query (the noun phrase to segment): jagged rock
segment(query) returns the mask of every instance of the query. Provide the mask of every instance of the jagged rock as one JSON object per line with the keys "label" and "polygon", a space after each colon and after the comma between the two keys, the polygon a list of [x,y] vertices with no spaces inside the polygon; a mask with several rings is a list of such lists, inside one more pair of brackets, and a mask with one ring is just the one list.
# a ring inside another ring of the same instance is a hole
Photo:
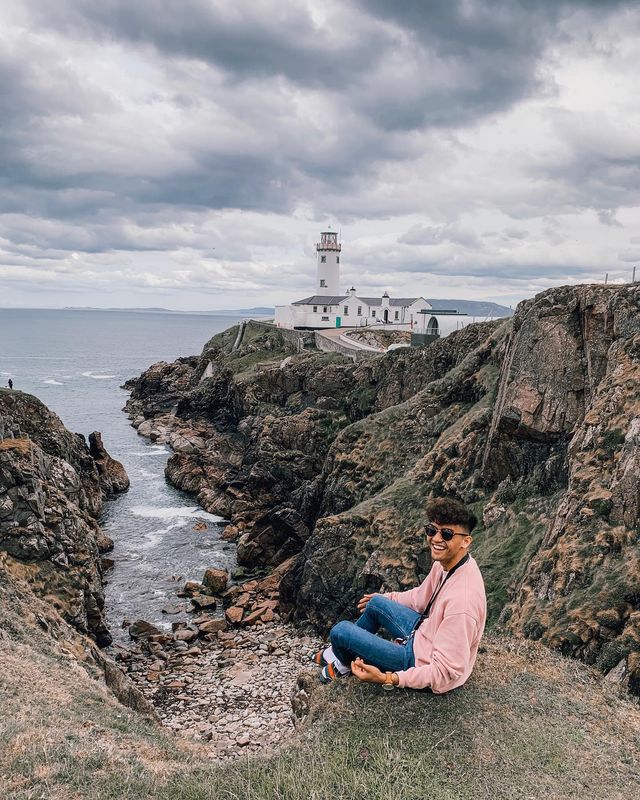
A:
{"label": "jagged rock", "polygon": [[502,518],[507,513],[507,509],[503,504],[495,503],[490,503],[484,507],[483,514],[483,525],[485,529],[492,526],[496,522]]}
{"label": "jagged rock", "polygon": [[130,482],[127,474],[122,464],[111,457],[104,447],[101,434],[98,432],[94,432],[89,435],[89,451],[96,464],[98,471],[100,485],[105,496],[125,491],[130,487]]}
{"label": "jagged rock", "polygon": [[[104,684],[111,693],[123,704],[134,709],[155,722],[159,722],[158,717],[151,704],[110,658],[96,646],[95,642],[65,621],[55,609],[50,598],[40,599],[34,592],[34,585],[26,581],[24,571],[17,577],[4,565],[0,565],[0,637],[4,644],[13,643],[22,650],[27,669],[36,669],[40,675],[42,668],[54,671],[54,683],[58,679],[57,690],[69,693],[69,697],[79,699],[87,688],[85,675]],[[72,685],[65,685],[64,680],[69,680],[69,670],[63,669],[56,674],[59,665],[65,664],[71,660],[75,663],[72,672]],[[1,662],[0,672],[7,679],[6,662]],[[14,648],[5,646],[5,652]],[[81,694],[74,695],[77,688]]]}
{"label": "jagged rock", "polygon": [[97,467],[83,438],[66,430],[59,418],[33,396],[17,391],[7,392],[0,389],[0,430],[20,430],[21,436],[0,440],[0,559],[4,569],[29,581],[37,593],[50,599],[62,615],[81,632],[91,634],[101,646],[111,641],[104,617],[104,601],[100,553],[110,549],[111,541],[101,530],[96,521],[102,506],[102,494]]}

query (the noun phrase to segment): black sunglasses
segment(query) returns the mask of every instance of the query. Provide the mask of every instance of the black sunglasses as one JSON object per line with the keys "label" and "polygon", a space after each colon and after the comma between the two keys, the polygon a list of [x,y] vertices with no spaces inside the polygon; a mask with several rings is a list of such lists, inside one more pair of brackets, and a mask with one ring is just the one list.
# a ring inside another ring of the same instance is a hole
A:
{"label": "black sunglasses", "polygon": [[444,541],[451,541],[455,535],[466,536],[470,534],[466,533],[459,533],[455,532],[449,528],[441,528],[430,523],[425,526],[425,531],[428,537],[432,537],[436,535],[436,533],[440,532],[441,536]]}

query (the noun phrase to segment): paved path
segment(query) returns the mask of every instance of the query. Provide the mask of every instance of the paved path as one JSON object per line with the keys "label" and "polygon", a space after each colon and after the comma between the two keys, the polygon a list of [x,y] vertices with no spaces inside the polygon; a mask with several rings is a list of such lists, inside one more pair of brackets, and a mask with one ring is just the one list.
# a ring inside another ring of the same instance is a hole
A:
{"label": "paved path", "polygon": [[376,348],[342,339],[340,337],[349,331],[360,330],[360,328],[354,327],[343,327],[339,328],[335,328],[316,330],[317,334],[332,341],[337,342],[345,348],[354,352],[358,352],[367,351],[373,353],[384,353],[385,349]]}

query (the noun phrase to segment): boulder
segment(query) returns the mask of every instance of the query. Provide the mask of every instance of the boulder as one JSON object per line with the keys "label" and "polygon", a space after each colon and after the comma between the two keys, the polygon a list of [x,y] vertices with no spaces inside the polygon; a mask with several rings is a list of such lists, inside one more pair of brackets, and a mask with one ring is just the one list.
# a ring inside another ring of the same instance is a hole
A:
{"label": "boulder", "polygon": [[96,537],[96,541],[98,548],[99,552],[102,554],[109,552],[113,550],[114,544],[113,539],[109,536],[101,529],[97,533]]}
{"label": "boulder", "polygon": [[186,628],[174,632],[174,637],[176,641],[190,642],[194,640],[198,637],[198,631]]}
{"label": "boulder", "polygon": [[244,609],[236,606],[232,606],[225,611],[225,616],[228,622],[232,624],[237,624],[241,622],[244,614]]}
{"label": "boulder", "polygon": [[227,626],[227,621],[223,618],[217,618],[198,623],[198,631],[203,634],[216,633],[226,630]]}
{"label": "boulder", "polygon": [[228,524],[224,529],[220,537],[225,541],[237,541],[241,533],[238,527],[234,525]]}
{"label": "boulder", "polygon": [[202,583],[207,590],[214,594],[220,594],[226,590],[229,578],[229,574],[225,569],[210,568],[205,571],[202,581]]}
{"label": "boulder", "polygon": [[162,636],[163,632],[155,626],[145,620],[139,619],[129,626],[128,632],[132,639],[146,639],[152,636]]}
{"label": "boulder", "polygon": [[202,584],[196,581],[189,580],[184,584],[182,592],[187,595],[192,595],[203,592],[204,588]]}
{"label": "boulder", "polygon": [[213,610],[216,608],[217,602],[215,598],[210,595],[202,594],[194,594],[191,598],[192,602],[196,608],[203,609]]}

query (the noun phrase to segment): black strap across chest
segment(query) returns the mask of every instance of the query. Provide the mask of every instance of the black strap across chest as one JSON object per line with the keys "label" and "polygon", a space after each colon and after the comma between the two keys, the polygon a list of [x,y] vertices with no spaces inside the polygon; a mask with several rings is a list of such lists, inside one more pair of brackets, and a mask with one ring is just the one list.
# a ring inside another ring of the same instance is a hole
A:
{"label": "black strap across chest", "polygon": [[429,616],[430,611],[438,595],[445,584],[459,568],[463,566],[469,559],[470,555],[467,553],[447,574],[446,578],[439,585],[434,591],[427,605],[425,610],[417,621],[412,632],[415,632],[420,626]]}

